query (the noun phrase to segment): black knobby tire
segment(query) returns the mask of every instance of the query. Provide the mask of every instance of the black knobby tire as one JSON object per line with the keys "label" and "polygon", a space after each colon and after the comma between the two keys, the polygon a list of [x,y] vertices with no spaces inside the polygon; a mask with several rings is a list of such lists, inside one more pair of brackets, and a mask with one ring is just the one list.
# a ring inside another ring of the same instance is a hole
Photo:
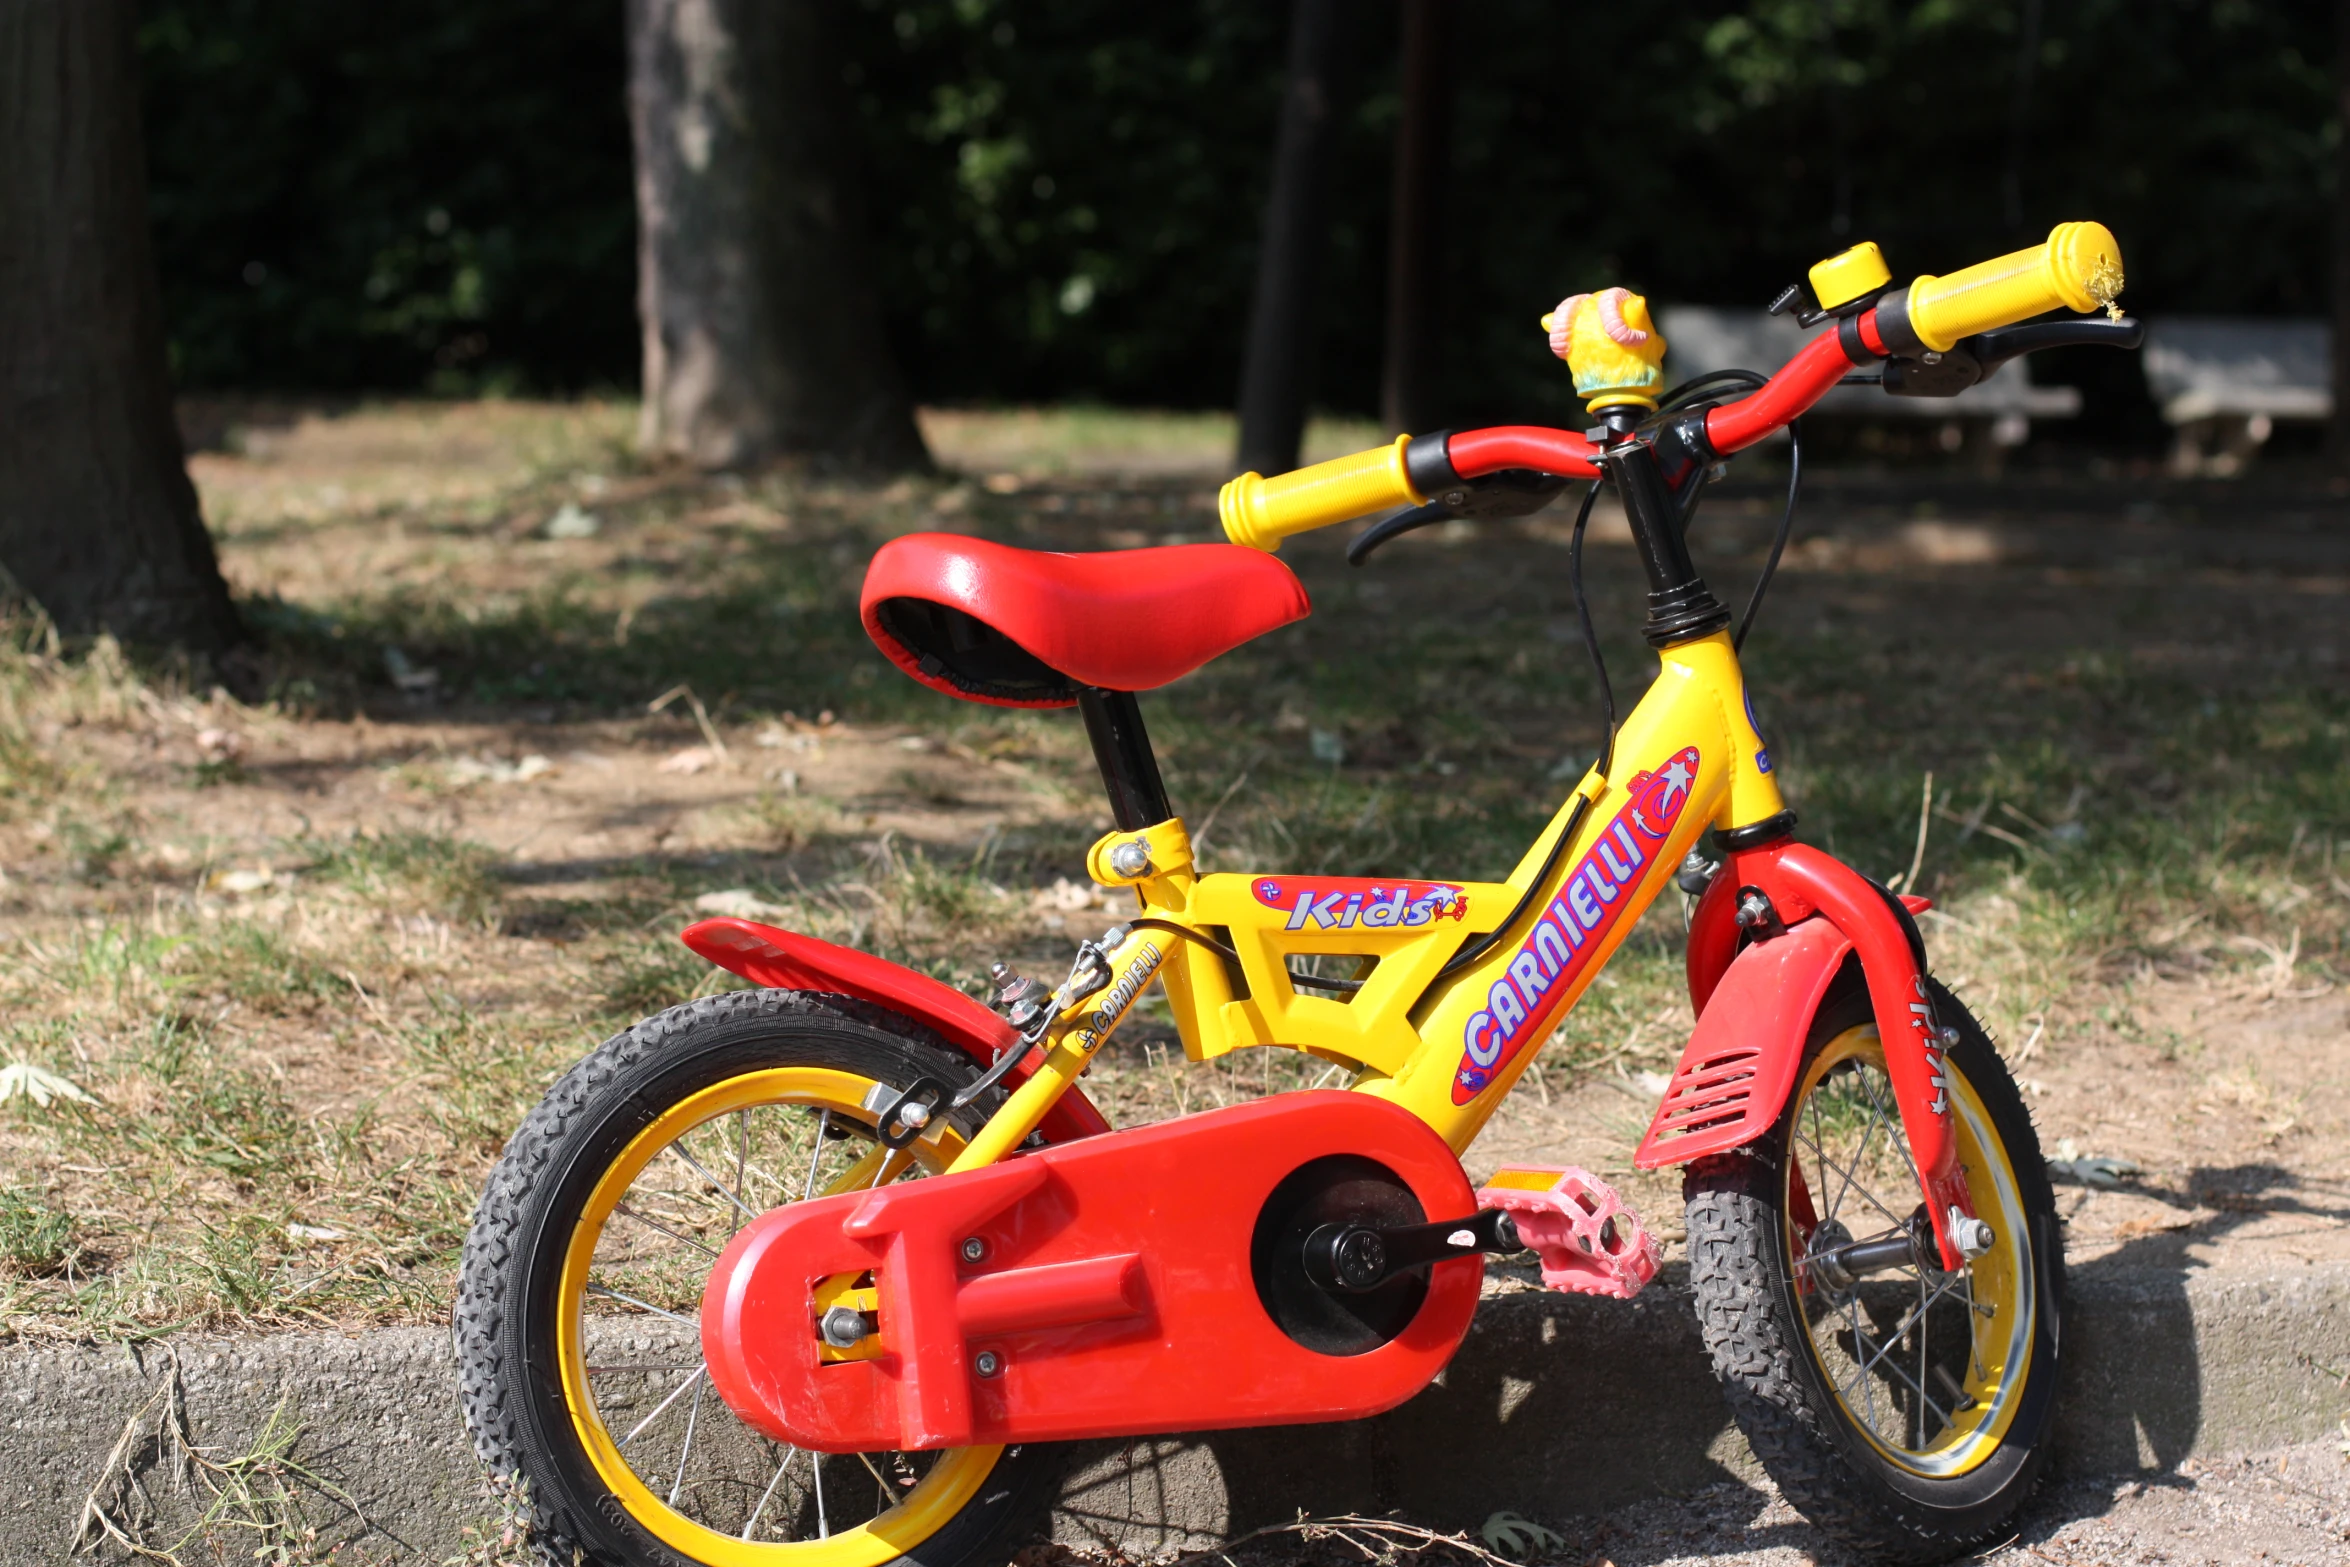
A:
{"label": "black knobby tire", "polygon": [[[555,1324],[561,1266],[589,1193],[637,1134],[693,1093],[775,1067],[823,1067],[905,1089],[926,1075],[961,1087],[977,1074],[969,1059],[914,1022],[885,1009],[835,996],[768,990],[729,993],[676,1007],[614,1036],[567,1072],[523,1122],[489,1180],[466,1241],[453,1325],[464,1414],[478,1454],[499,1484],[519,1495],[532,1520],[534,1547],[543,1560],[622,1567],[679,1567],[704,1561],[657,1538],[597,1472],[574,1426],[557,1363]],[[926,1567],[998,1567],[1034,1535],[1057,1494],[1066,1450],[1056,1444],[1004,1448],[971,1499],[897,1559]],[[950,1125],[968,1137],[999,1097],[958,1113]],[[786,1543],[773,1556],[784,1567],[802,1550]],[[734,1419],[713,1396],[708,1420]],[[809,1141],[820,1154],[827,1144],[821,1126]]]}
{"label": "black knobby tire", "polygon": [[[1907,1281],[1834,1291],[1809,1279],[1797,1259],[1805,1243],[1800,1224],[1788,1160],[1820,1166],[1820,1121],[1798,1128],[1823,1052],[1865,1054],[1875,1037],[1867,994],[1848,978],[1820,1010],[1788,1105],[1771,1132],[1748,1148],[1695,1162],[1685,1174],[1688,1250],[1700,1329],[1730,1407],[1751,1448],[1788,1500],[1831,1536],[1875,1559],[1900,1563],[1938,1563],[1984,1545],[2006,1528],[2033,1489],[2048,1457],[2058,1385],[2063,1276],[2061,1237],[2039,1145],[2026,1108],[1985,1030],[1942,986],[1929,981],[1936,1016],[1959,1035],[1947,1054],[1956,1093],[1970,1093],[1978,1118],[2000,1145],[2009,1177],[2000,1191],[2022,1244],[1986,1266],[1985,1279],[2013,1290],[2008,1326],[1981,1327],[1972,1264],[1956,1276],[1916,1267],[1928,1324],[1942,1320],[1946,1298],[1928,1295],[1938,1283],[1963,1286],[1968,1333],[1987,1335],[1988,1352],[1969,1337],[1959,1377],[1996,1352],[2023,1366],[2017,1383],[2002,1374],[1997,1395],[1968,1404],[1942,1382],[1953,1345],[1929,1366],[1930,1338],[1917,1349],[1920,1380],[1909,1380],[1907,1340],[1886,1305],[1885,1294],[1910,1288]],[[1928,1423],[1980,1418],[1986,1428],[1938,1458],[1924,1437]],[[1849,1355],[1860,1373],[1839,1384],[1826,1362]],[[1889,1439],[1872,1424],[1899,1414],[1901,1434]],[[1901,1352],[1881,1355],[1874,1375],[1863,1361],[1890,1342]],[[1953,1460],[1967,1465],[1957,1472],[1920,1472]],[[1865,1058],[1844,1069],[1854,1080],[1865,1077]],[[2029,1328],[2013,1326],[2028,1302]],[[1878,1382],[1890,1385],[1880,1414]]]}

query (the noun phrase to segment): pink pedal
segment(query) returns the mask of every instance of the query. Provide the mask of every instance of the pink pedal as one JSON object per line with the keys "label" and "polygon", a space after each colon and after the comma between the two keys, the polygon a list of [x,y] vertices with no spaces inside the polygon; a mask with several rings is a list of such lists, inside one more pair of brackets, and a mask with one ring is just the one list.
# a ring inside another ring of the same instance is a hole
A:
{"label": "pink pedal", "polygon": [[1521,1239],[1539,1254],[1544,1285],[1563,1291],[1630,1299],[1655,1277],[1660,1262],[1657,1244],[1609,1185],[1585,1171],[1575,1167],[1525,1167],[1500,1170],[1476,1193],[1480,1205],[1509,1212]]}

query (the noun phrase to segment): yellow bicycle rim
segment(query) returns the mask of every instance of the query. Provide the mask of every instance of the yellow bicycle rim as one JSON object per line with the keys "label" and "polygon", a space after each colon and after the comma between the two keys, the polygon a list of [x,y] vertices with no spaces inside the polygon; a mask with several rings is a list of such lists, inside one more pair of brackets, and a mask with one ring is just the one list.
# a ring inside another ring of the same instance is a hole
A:
{"label": "yellow bicycle rim", "polygon": [[[558,1356],[564,1399],[576,1433],[595,1471],[634,1520],[666,1545],[709,1567],[879,1567],[934,1535],[976,1495],[1003,1451],[1000,1446],[947,1450],[902,1502],[865,1523],[807,1542],[751,1542],[715,1531],[679,1513],[649,1488],[625,1459],[598,1412],[586,1365],[584,1310],[594,1256],[606,1223],[647,1165],[672,1143],[704,1123],[752,1106],[799,1105],[822,1108],[869,1126],[871,1117],[858,1109],[873,1080],[851,1073],[816,1067],[785,1067],[752,1072],[711,1086],[676,1104],[641,1131],[597,1181],[565,1252],[557,1306]],[[951,1131],[941,1131],[935,1151],[927,1138],[916,1145],[925,1166],[942,1167],[961,1144]]]}
{"label": "yellow bicycle rim", "polygon": [[[1852,1423],[1888,1461],[1922,1478],[1949,1478],[1968,1473],[1995,1454],[2015,1418],[2031,1368],[2036,1310],[2029,1219],[2012,1163],[1987,1108],[1955,1062],[1945,1061],[1963,1171],[1975,1213],[1995,1227],[1995,1245],[1956,1275],[1916,1277],[1921,1307],[1916,1318],[1901,1314],[1922,1336],[1915,1356],[1901,1347],[1903,1336],[1867,1319],[1855,1292],[1819,1301],[1807,1336],[1818,1368]],[[1840,1033],[1811,1063],[1798,1086],[1788,1178],[1790,1199],[1797,1168],[1803,1170],[1818,1218],[1844,1221],[1863,1211],[1885,1232],[1907,1217],[1919,1200],[1919,1188],[1900,1127],[1877,1030],[1871,1024]],[[1965,1366],[1957,1372],[1929,1370],[1925,1335],[1945,1303],[1960,1307],[1970,1338]],[[1871,1192],[1861,1164],[1872,1158],[1895,1177]],[[1793,1224],[1786,1226],[1791,1277],[1799,1274]],[[1834,1094],[1821,1093],[1839,1067],[1850,1071]],[[1866,1206],[1844,1201],[1858,1187]]]}

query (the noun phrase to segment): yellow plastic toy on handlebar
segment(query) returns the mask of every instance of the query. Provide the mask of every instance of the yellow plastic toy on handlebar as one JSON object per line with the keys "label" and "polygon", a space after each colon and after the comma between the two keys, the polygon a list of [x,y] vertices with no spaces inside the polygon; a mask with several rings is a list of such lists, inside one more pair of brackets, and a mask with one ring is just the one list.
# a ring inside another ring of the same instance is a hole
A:
{"label": "yellow plastic toy on handlebar", "polygon": [[2062,306],[2084,313],[2102,309],[2118,319],[2116,301],[2124,282],[2119,245],[2107,227],[2093,221],[2059,223],[2043,244],[1983,262],[1944,277],[1922,276],[1912,282],[1900,304],[1911,334],[1927,349],[1945,353],[1962,338],[2034,317]]}
{"label": "yellow plastic toy on handlebar", "polygon": [[1628,405],[1654,410],[1662,383],[1666,342],[1653,323],[1645,298],[1617,286],[1596,293],[1572,295],[1541,320],[1553,353],[1570,364],[1576,392],[1594,415],[1611,406]]}
{"label": "yellow plastic toy on handlebar", "polygon": [[1234,543],[1271,552],[1288,536],[1348,520],[1389,507],[1424,504],[1428,498],[1414,488],[1406,472],[1405,450],[1412,437],[1404,434],[1391,443],[1268,478],[1251,471],[1225,484],[1219,495],[1219,513],[1228,538]]}

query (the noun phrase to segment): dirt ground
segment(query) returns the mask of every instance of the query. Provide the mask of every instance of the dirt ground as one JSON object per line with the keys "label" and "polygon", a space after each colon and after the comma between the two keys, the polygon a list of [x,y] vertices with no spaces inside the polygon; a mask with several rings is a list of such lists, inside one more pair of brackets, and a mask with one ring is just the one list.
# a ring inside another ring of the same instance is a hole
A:
{"label": "dirt ground", "polygon": [[[922,692],[887,668],[842,613],[873,543],[917,526],[973,530],[1044,546],[1105,549],[1210,537],[1215,476],[1196,432],[1120,464],[1076,437],[968,415],[932,423],[948,476],[881,486],[793,473],[745,483],[637,470],[625,454],[627,410],[591,404],[403,407],[257,423],[192,462],[229,576],[273,639],[241,686],[46,652],[36,636],[13,665],[9,720],[25,738],[0,829],[0,937],[10,946],[11,1051],[93,1098],[0,1111],[0,1184],[55,1247],[0,1266],[0,1312],[17,1332],[138,1333],[180,1321],[431,1320],[473,1192],[518,1109],[605,1030],[711,983],[669,935],[704,912],[744,913],[885,951],[967,985],[1000,953],[1047,968],[1112,917],[1077,857],[1105,823],[1072,719],[979,712]],[[1807,832],[1883,877],[1917,862],[1939,969],[1991,1024],[2025,1090],[2060,1183],[2076,1260],[2156,1237],[2187,1265],[2350,1256],[2350,996],[2345,995],[2341,659],[2350,622],[2350,562],[2301,492],[1990,488],[1861,478],[1818,485],[1749,654],[1767,726],[1781,725]],[[1596,709],[1559,569],[1564,517],[1507,529],[1436,529],[1357,573],[1325,538],[1292,548],[1318,615],[1147,703],[1176,795],[1216,867],[1499,875],[1597,745]],[[1683,911],[1664,905],[1472,1152],[1473,1173],[1511,1157],[1573,1160],[1617,1178],[1668,1241],[1679,1235],[1675,1181],[1627,1166],[1690,1019],[1671,948]],[[1146,1010],[1089,1084],[1118,1117],[1142,1119],[1299,1081],[1286,1060],[1179,1070],[1163,1019]],[[1622,704],[1642,686],[1631,552],[1602,510],[1592,572]],[[1709,557],[1743,585],[1777,514],[1766,483],[1724,494]]]}
{"label": "dirt ground", "polygon": [[[2255,1562],[2294,1567],[2334,1567],[2350,1561],[2350,1456],[2337,1441],[2205,1462],[2189,1460],[2173,1475],[2122,1479],[2081,1477],[2050,1483],[2029,1505],[2016,1538],[1971,1560],[2006,1567],[2205,1567],[2244,1567]],[[1723,1484],[1686,1499],[1648,1501],[1584,1523],[1563,1559],[1625,1567],[1838,1567],[1854,1559],[1828,1543],[1771,1488]]]}

